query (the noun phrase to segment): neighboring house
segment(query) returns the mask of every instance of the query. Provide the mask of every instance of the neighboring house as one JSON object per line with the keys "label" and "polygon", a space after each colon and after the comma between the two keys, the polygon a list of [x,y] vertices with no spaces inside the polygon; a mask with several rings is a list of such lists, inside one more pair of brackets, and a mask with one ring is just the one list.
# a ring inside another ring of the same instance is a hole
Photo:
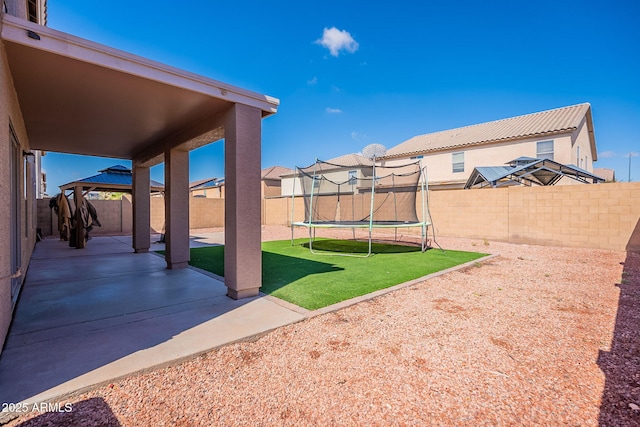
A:
{"label": "neighboring house", "polygon": [[226,194],[233,202],[225,204],[225,229],[227,236],[225,255],[225,282],[228,297],[243,298],[258,295],[261,284],[261,243],[260,154],[262,119],[277,113],[280,100],[241,88],[46,27],[46,0],[3,0],[0,17],[0,197],[6,203],[0,204],[0,235],[5,237],[0,248],[0,349],[4,342],[36,240],[36,197],[45,190],[36,188],[41,175],[37,167],[35,150],[132,160],[133,252],[142,253],[150,251],[150,168],[164,162],[165,184],[165,213],[167,241],[165,261],[169,269],[187,268],[189,258],[189,151],[223,139],[229,149],[225,150]]}
{"label": "neighboring house", "polygon": [[[463,188],[474,168],[495,165],[505,164],[520,157],[527,157],[552,160],[560,164],[574,165],[593,174],[593,161],[597,161],[597,155],[592,116],[590,104],[584,103],[576,105],[484,123],[417,136],[389,149],[383,159],[391,164],[409,159],[421,159],[426,168],[430,189],[444,189]],[[563,178],[559,183],[572,183],[576,181]]]}
{"label": "neighboring house", "polygon": [[[293,174],[292,170],[288,168],[280,166],[273,166],[261,170],[261,197],[279,197],[281,194],[281,175],[288,174]],[[225,199],[225,182],[224,178],[208,178],[202,180],[194,181],[190,186],[191,197],[195,197]]]}
{"label": "neighboring house", "polygon": [[216,177],[199,180],[190,183],[190,193],[191,197],[211,198],[220,199],[224,199],[224,178],[214,178]]}
{"label": "neighboring house", "polygon": [[[322,165],[322,170],[322,174],[336,182],[344,182],[352,179],[356,180],[365,176],[371,176],[372,172],[372,161],[359,154],[348,154],[325,161]],[[303,194],[301,180],[297,175],[297,171],[292,171],[282,175],[281,192],[281,196],[292,196],[293,192],[298,196]],[[313,170],[314,164],[301,169],[306,169],[308,174],[313,174]],[[332,167],[333,163],[337,167]]]}
{"label": "neighboring house", "polygon": [[273,197],[277,197],[281,196],[282,176],[294,173],[294,170],[281,166],[273,166],[268,168],[262,169],[261,173],[262,189],[262,198]]}
{"label": "neighboring house", "polygon": [[594,174],[599,176],[603,178],[606,182],[616,182],[615,171],[614,169],[602,168],[595,168],[594,170]]}

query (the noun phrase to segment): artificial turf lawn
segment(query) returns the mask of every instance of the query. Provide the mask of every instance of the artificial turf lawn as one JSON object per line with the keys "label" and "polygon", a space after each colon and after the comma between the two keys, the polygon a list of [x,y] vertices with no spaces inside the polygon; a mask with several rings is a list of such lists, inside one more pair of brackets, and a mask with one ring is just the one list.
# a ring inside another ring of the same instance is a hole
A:
{"label": "artificial turf lawn", "polygon": [[[294,241],[293,247],[290,240],[262,242],[262,286],[261,291],[310,310],[317,309],[359,296],[425,276],[429,274],[480,258],[486,255],[481,253],[431,249],[423,253],[417,247],[388,244],[374,243],[372,248],[373,256],[365,258],[317,255],[309,252],[307,238]],[[211,272],[224,277],[224,246],[212,246],[191,249],[191,265]],[[367,254],[368,242],[319,239],[312,244],[315,252],[336,251]]]}

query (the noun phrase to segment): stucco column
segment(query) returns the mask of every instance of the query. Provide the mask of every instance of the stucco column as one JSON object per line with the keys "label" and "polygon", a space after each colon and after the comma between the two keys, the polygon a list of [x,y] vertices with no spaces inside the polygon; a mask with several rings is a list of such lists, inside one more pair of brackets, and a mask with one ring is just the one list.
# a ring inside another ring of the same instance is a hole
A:
{"label": "stucco column", "polygon": [[133,247],[136,253],[148,253],[150,246],[150,168],[141,166],[134,165],[132,173],[133,217]]}
{"label": "stucco column", "polygon": [[228,288],[228,296],[237,299],[258,295],[262,277],[261,246],[261,111],[256,108],[237,104],[230,109],[225,118],[225,271],[225,284]]}
{"label": "stucco column", "polygon": [[165,188],[166,192],[165,201],[165,240],[166,248],[165,257],[168,269],[174,269],[186,268],[190,258],[189,247],[189,151],[172,149],[165,152]]}

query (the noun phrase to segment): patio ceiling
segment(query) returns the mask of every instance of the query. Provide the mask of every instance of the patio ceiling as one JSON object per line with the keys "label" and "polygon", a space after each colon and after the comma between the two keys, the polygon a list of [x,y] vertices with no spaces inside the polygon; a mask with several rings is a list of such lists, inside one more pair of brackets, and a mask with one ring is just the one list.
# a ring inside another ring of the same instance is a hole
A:
{"label": "patio ceiling", "polygon": [[2,21],[2,39],[5,45],[9,65],[23,116],[31,149],[136,160],[151,165],[161,162],[166,149],[183,145],[189,150],[225,137],[220,116],[236,102],[261,109],[263,117],[275,113],[279,103],[277,99],[252,92],[174,68],[4,14]]}

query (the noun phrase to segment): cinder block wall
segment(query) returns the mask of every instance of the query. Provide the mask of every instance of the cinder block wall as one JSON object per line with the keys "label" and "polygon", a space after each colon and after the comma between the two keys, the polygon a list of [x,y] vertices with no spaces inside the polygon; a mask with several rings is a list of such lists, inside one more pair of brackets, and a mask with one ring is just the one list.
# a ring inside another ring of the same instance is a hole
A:
{"label": "cinder block wall", "polygon": [[191,229],[198,229],[224,226],[224,199],[204,198],[196,198],[192,197],[190,200],[189,216],[190,226]]}
{"label": "cinder block wall", "polygon": [[165,229],[164,197],[160,196],[151,197],[150,204],[150,224],[152,232],[160,233],[164,233]]}
{"label": "cinder block wall", "polygon": [[[463,190],[433,191],[429,193],[429,206],[436,235],[472,238],[484,238],[492,240],[508,241],[509,237],[508,221],[509,213],[509,196],[508,189]],[[418,209],[422,209],[419,203]]]}
{"label": "cinder block wall", "polygon": [[[278,197],[276,198],[272,198],[264,199],[262,213],[264,225],[280,225],[289,226],[291,223],[291,209],[292,197]],[[294,223],[304,220],[304,202],[299,196],[295,201]]]}
{"label": "cinder block wall", "polygon": [[[493,189],[431,191],[429,195],[429,204],[436,236],[445,236],[494,240],[524,244],[605,249],[640,252],[640,182],[591,185],[583,185],[540,187],[513,187]],[[291,198],[264,200],[264,223],[268,225],[290,225]],[[301,221],[305,211],[302,199],[296,198],[295,221]],[[417,233],[418,229],[402,231]],[[418,208],[420,213],[421,203],[418,196]]]}
{"label": "cinder block wall", "polygon": [[484,238],[515,243],[620,250],[640,251],[640,183],[610,183],[612,184],[541,187],[514,187],[494,189],[435,191],[430,193],[430,206],[437,235],[473,238]]}
{"label": "cinder block wall", "polygon": [[[640,253],[640,183],[615,183],[611,184],[543,187],[515,187],[492,189],[433,191],[429,193],[429,203],[436,236],[445,236],[484,239],[526,244],[636,251]],[[131,232],[131,203],[127,198],[120,201],[92,201],[104,226],[93,231],[95,235]],[[190,229],[219,227],[224,226],[224,199],[190,198]],[[263,198],[262,209],[262,222],[267,225],[290,225],[292,198],[288,197]],[[48,199],[38,201],[38,225],[45,235],[56,235],[57,219],[48,206]],[[151,227],[154,232],[164,232],[164,197],[151,197]],[[304,216],[304,204],[301,198],[296,198],[295,204],[294,221],[302,221]],[[420,215],[421,203],[418,196],[418,210]],[[402,231],[419,233],[417,229]]]}
{"label": "cinder block wall", "polygon": [[[96,209],[99,220],[102,226],[96,227],[91,231],[90,235],[104,235],[127,234],[132,232],[132,211],[131,200],[124,198],[121,200],[90,200],[90,202]],[[41,229],[42,237],[54,236],[58,236],[57,221],[58,221],[56,213],[49,206],[50,198],[37,200],[37,227]],[[73,200],[71,200],[72,209],[74,209]]]}

